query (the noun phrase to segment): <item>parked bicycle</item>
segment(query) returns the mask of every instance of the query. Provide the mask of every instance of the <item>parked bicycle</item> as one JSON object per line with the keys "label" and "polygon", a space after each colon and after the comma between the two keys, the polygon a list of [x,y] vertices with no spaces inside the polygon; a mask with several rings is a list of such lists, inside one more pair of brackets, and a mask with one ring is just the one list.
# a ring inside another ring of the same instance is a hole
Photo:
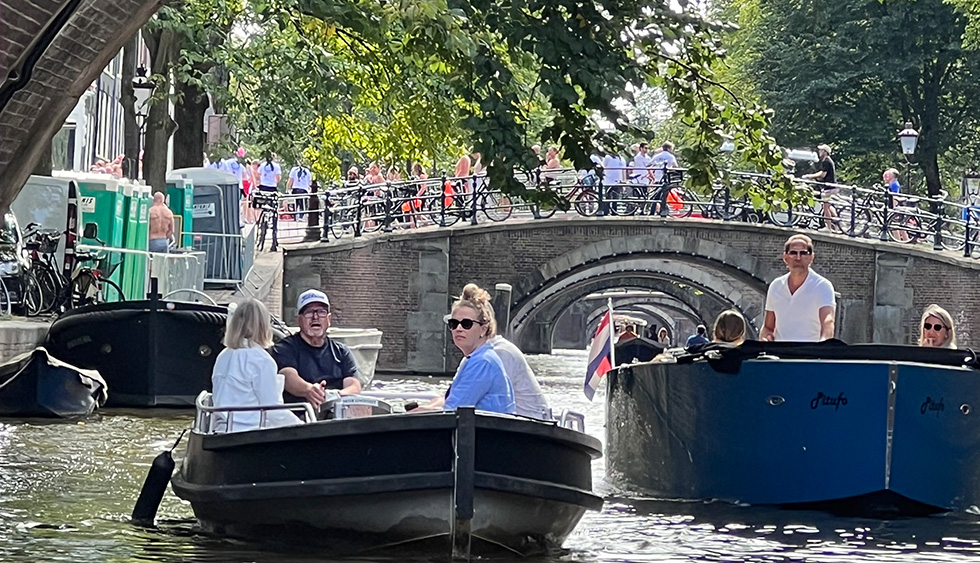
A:
{"label": "parked bicycle", "polygon": [[258,229],[257,247],[260,251],[264,250],[267,233],[271,228],[272,237],[270,251],[276,252],[278,248],[278,228],[279,196],[278,192],[264,192],[258,191],[253,193],[252,200],[252,207],[260,210],[260,214],[256,224]]}

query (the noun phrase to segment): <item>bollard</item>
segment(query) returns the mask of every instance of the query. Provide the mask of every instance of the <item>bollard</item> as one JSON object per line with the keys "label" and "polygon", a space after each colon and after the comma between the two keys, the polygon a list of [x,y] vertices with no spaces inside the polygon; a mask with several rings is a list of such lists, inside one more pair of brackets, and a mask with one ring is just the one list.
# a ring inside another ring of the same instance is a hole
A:
{"label": "bollard", "polygon": [[969,206],[965,208],[965,219],[964,242],[964,257],[968,258],[972,256],[970,229],[971,231],[971,221],[972,211]]}
{"label": "bollard", "polygon": [[330,208],[330,189],[324,192],[324,202],[322,214],[323,219],[322,222],[322,229],[321,242],[329,242],[330,227],[332,216],[332,212]]}
{"label": "bollard", "polygon": [[362,226],[363,207],[364,189],[362,186],[358,186],[356,197],[357,197],[357,203],[354,230],[354,237],[360,237],[362,234],[361,230]]}
{"label": "bollard", "polygon": [[507,339],[511,339],[510,316],[510,308],[512,296],[512,285],[504,283],[499,283],[495,285],[495,290],[492,303],[493,308],[498,325],[498,333]]}
{"label": "bollard", "polygon": [[597,194],[599,208],[598,209],[597,216],[607,216],[607,210],[605,200],[604,172],[600,166],[598,169]]}
{"label": "bollard", "polygon": [[442,197],[440,197],[440,227],[446,227],[446,209],[447,185],[447,179],[444,173],[442,179],[441,187]]}
{"label": "bollard", "polygon": [[312,187],[312,192],[307,198],[306,212],[307,224],[304,242],[313,242],[318,240],[320,236],[320,198],[317,192],[318,188],[315,182]]}
{"label": "bollard", "polygon": [[726,184],[724,187],[724,206],[721,213],[723,221],[729,221],[731,217],[729,212],[730,208],[730,187]]}
{"label": "bollard", "polygon": [[385,215],[383,228],[383,232],[388,233],[392,233],[392,223],[393,219],[392,214],[391,185],[390,181],[386,183],[385,191],[384,204]]}
{"label": "bollard", "polygon": [[471,210],[471,214],[470,221],[471,225],[478,225],[477,216],[477,206],[478,192],[477,177],[473,175],[472,180],[472,193]]}
{"label": "bollard", "polygon": [[933,250],[937,251],[941,251],[943,248],[941,240],[941,231],[943,220],[944,210],[944,206],[940,201],[935,201],[933,204],[936,215],[936,220],[934,230],[934,241]]}
{"label": "bollard", "polygon": [[855,234],[855,227],[856,205],[855,199],[856,191],[853,187],[850,200],[850,219],[849,236],[854,238]]}
{"label": "bollard", "polygon": [[888,239],[886,225],[888,224],[889,212],[893,204],[893,197],[891,192],[886,186],[885,188],[886,196],[880,235],[879,239],[882,241],[887,241]]}

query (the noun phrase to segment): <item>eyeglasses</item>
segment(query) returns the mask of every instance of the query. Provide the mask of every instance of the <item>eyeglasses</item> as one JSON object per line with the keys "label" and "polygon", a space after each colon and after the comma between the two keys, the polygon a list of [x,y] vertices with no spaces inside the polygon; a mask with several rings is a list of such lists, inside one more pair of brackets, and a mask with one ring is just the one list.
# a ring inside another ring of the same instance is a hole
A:
{"label": "eyeglasses", "polygon": [[927,322],[923,324],[924,330],[934,330],[939,331],[945,329],[949,330],[947,327],[939,323],[933,324]]}
{"label": "eyeglasses", "polygon": [[474,324],[484,325],[486,322],[467,318],[467,319],[458,320],[456,319],[448,319],[446,322],[450,330],[454,330],[461,326],[465,330],[470,330]]}
{"label": "eyeglasses", "polygon": [[797,257],[808,256],[814,254],[811,248],[806,250],[791,250],[785,251],[786,254],[792,256]]}
{"label": "eyeglasses", "polygon": [[303,317],[307,319],[311,319],[317,316],[322,317],[329,315],[329,310],[327,309],[317,308],[319,309],[314,309],[305,311],[301,313]]}

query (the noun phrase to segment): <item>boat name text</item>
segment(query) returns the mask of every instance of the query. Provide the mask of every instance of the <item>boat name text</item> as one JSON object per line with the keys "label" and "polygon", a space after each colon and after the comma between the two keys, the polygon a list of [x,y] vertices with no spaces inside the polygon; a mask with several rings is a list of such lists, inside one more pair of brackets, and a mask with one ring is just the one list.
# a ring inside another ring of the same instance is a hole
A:
{"label": "boat name text", "polygon": [[944,404],[942,396],[937,403],[932,398],[927,396],[925,400],[922,404],[920,408],[921,414],[925,414],[929,411],[935,411],[937,416],[944,411]]}
{"label": "boat name text", "polygon": [[835,406],[834,411],[838,410],[840,406],[847,406],[847,400],[842,392],[836,397],[826,395],[819,391],[817,395],[810,403],[811,409],[816,409],[820,406]]}

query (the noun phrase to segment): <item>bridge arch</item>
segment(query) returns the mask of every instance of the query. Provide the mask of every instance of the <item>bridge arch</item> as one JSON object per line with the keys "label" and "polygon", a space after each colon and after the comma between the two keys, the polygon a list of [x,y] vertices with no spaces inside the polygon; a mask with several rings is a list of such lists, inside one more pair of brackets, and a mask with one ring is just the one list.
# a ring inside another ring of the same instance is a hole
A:
{"label": "bridge arch", "polygon": [[586,245],[548,261],[523,280],[542,280],[535,285],[527,281],[522,284],[512,306],[510,328],[516,342],[523,350],[538,353],[550,353],[552,337],[557,320],[566,309],[587,295],[604,289],[629,288],[656,290],[671,296],[687,306],[708,325],[723,309],[734,308],[743,313],[750,325],[750,332],[756,333],[762,321],[767,280],[775,276],[770,267],[752,256],[715,242],[674,236],[641,236],[606,240]]}

